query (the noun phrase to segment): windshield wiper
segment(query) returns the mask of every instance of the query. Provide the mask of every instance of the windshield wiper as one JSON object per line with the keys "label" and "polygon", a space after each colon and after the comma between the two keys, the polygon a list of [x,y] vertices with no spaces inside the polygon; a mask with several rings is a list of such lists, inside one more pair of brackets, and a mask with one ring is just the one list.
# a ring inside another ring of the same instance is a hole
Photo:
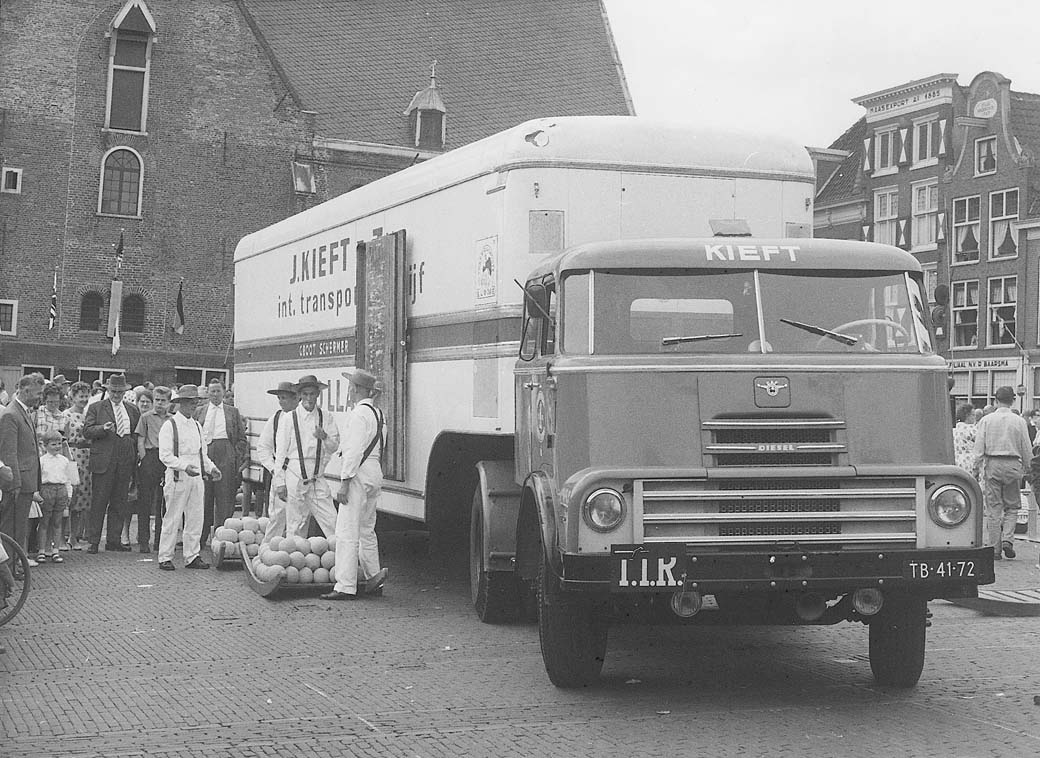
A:
{"label": "windshield wiper", "polygon": [[742,337],[743,333],[720,333],[718,334],[707,334],[684,336],[664,337],[661,341],[662,346],[667,345],[674,345],[683,343],[722,339],[737,337]]}
{"label": "windshield wiper", "polygon": [[778,318],[780,322],[805,330],[805,331],[832,339],[848,346],[854,345],[858,343],[859,339],[846,334],[841,333],[828,330],[816,325],[804,323],[784,318]]}

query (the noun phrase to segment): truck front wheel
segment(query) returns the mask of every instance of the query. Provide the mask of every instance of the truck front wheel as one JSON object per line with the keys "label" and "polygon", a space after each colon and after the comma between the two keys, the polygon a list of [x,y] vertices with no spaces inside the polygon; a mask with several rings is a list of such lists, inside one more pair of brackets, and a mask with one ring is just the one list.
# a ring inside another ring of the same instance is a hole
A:
{"label": "truck front wheel", "polygon": [[869,623],[869,660],[875,680],[878,684],[900,688],[909,688],[916,685],[922,673],[925,657],[927,604],[925,600],[911,597],[887,598],[882,611]]}
{"label": "truck front wheel", "polygon": [[543,551],[539,572],[538,591],[538,621],[540,646],[544,664],[550,681],[559,688],[572,688],[588,686],[598,680],[605,658],[608,626],[604,610],[595,601],[576,593],[566,593],[561,588],[555,573]]}
{"label": "truck front wheel", "polygon": [[474,494],[471,513],[470,556],[470,576],[471,598],[478,617],[484,623],[495,624],[515,619],[520,601],[517,579],[514,572],[488,570],[486,563],[486,547],[484,543],[484,524],[481,491],[478,487]]}

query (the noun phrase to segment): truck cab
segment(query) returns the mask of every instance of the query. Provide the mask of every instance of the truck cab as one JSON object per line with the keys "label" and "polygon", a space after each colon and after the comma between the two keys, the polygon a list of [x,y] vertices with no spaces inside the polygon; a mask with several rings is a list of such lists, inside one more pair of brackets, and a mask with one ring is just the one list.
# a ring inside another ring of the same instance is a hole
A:
{"label": "truck cab", "polygon": [[[830,240],[716,238],[627,240],[582,245],[546,260],[526,278],[521,354],[515,369],[516,427],[515,482],[519,507],[502,511],[504,520],[516,518],[514,557],[484,572],[484,616],[512,601],[538,618],[543,657],[550,679],[559,686],[584,686],[597,677],[606,652],[606,629],[619,618],[710,624],[867,624],[872,671],[880,684],[915,685],[923,668],[928,599],[976,596],[978,585],[993,582],[993,552],[982,543],[982,497],[976,480],[953,465],[945,361],[933,352],[920,266],[913,257],[891,246]],[[490,507],[480,517],[494,523],[497,513]]]}

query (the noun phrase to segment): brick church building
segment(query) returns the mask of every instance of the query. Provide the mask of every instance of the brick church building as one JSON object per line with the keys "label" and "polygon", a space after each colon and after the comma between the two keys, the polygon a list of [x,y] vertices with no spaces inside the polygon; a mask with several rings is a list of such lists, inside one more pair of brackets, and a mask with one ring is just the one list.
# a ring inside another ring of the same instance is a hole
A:
{"label": "brick church building", "polygon": [[203,382],[214,376],[229,378],[232,367],[233,250],[244,234],[404,167],[532,118],[551,115],[630,114],[634,112],[601,0],[466,0],[355,0],[335,3],[313,0],[3,0],[0,13],[0,376],[9,385],[29,369],[86,381],[124,371],[132,382]]}

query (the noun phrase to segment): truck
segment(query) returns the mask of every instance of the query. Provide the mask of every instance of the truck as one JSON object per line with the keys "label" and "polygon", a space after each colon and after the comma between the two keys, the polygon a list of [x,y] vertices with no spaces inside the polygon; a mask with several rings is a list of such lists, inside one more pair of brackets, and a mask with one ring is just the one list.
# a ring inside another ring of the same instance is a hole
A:
{"label": "truck", "polygon": [[472,603],[481,621],[536,620],[547,677],[558,687],[588,686],[601,674],[610,624],[629,619],[688,624],[829,624],[847,620],[868,625],[871,669],[880,684],[911,687],[923,671],[928,600],[970,596],[993,578],[993,550],[983,546],[979,484],[953,464],[944,360],[934,353],[920,267],[910,254],[879,244],[810,239],[815,172],[804,148],[784,140],[621,117],[537,119],[366,185],[243,238],[236,250],[235,393],[254,433],[274,409],[266,389],[308,372],[329,383],[321,405],[340,419],[346,410],[345,369],[360,365],[382,376],[389,435],[381,511],[424,524],[435,555],[468,554]]}

